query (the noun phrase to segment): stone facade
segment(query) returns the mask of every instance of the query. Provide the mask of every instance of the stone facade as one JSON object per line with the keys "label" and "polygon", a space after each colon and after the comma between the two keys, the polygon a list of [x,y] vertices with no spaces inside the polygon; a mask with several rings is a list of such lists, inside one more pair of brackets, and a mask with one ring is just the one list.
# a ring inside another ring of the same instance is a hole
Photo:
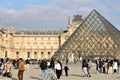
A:
{"label": "stone facade", "polygon": [[6,57],[14,59],[22,58],[25,59],[41,59],[46,58],[48,59],[52,57],[52,56],[57,50],[67,39],[72,33],[80,24],[82,19],[78,19],[78,18],[82,18],[81,16],[77,15],[78,16],[74,16],[73,20],[70,20],[70,18],[68,18],[68,30],[60,31],[29,31],[25,30],[21,31],[15,31],[13,26],[9,26],[11,27],[8,29],[4,29],[2,25],[0,25],[0,58],[6,58]]}

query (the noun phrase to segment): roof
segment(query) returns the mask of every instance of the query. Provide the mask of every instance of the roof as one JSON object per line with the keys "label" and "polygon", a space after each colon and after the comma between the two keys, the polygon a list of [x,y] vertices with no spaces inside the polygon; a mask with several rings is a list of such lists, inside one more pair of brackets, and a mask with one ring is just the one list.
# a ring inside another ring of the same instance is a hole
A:
{"label": "roof", "polygon": [[74,17],[72,21],[73,25],[75,23],[81,23],[83,20],[82,15],[74,15]]}
{"label": "roof", "polygon": [[27,30],[23,30],[21,31],[17,31],[14,33],[19,34],[23,33],[25,34],[29,34],[38,35],[38,34],[45,35],[51,35],[54,34],[52,35],[57,35],[61,33],[64,33],[64,31],[58,30],[60,31],[54,30],[42,31],[31,31]]}

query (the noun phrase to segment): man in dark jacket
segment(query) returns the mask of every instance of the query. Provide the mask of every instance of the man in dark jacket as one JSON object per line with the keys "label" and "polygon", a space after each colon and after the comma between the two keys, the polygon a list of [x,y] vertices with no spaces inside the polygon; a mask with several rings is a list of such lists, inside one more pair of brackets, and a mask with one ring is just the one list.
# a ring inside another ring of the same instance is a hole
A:
{"label": "man in dark jacket", "polygon": [[54,80],[55,76],[54,78],[55,75],[54,70],[54,62],[55,58],[52,58],[50,63],[51,75],[51,79]]}
{"label": "man in dark jacket", "polygon": [[42,80],[45,80],[46,79],[48,74],[47,69],[47,60],[45,59],[44,58],[40,64],[40,66],[42,74]]}

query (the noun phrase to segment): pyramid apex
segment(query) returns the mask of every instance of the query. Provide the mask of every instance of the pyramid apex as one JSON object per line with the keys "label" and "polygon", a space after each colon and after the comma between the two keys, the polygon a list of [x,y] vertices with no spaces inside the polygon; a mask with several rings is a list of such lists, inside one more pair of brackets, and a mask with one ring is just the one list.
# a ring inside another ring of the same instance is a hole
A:
{"label": "pyramid apex", "polygon": [[96,11],[96,9],[93,9],[93,11]]}
{"label": "pyramid apex", "polygon": [[96,9],[93,9],[92,12],[94,12],[98,13]]}

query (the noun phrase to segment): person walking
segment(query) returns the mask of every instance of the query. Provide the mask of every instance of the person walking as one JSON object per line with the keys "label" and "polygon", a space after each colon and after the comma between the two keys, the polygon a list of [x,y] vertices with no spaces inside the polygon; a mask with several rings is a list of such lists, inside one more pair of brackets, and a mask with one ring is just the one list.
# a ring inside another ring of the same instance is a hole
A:
{"label": "person walking", "polygon": [[95,64],[96,62],[96,74],[100,73],[99,72],[99,59],[96,59]]}
{"label": "person walking", "polygon": [[47,60],[45,59],[44,58],[40,64],[40,66],[42,74],[42,80],[46,80],[48,74],[47,67]]}
{"label": "person walking", "polygon": [[55,75],[57,79],[58,80],[60,80],[60,78],[62,74],[62,65],[60,61],[56,60],[54,61],[55,65]]}
{"label": "person walking", "polygon": [[88,75],[88,64],[85,59],[84,59],[82,63],[83,76],[83,77],[87,77]]}
{"label": "person walking", "polygon": [[6,62],[5,69],[6,67],[6,76],[8,77],[12,77],[11,68],[11,64],[9,60]]}
{"label": "person walking", "polygon": [[104,72],[103,68],[104,68],[103,64],[104,66],[104,62],[103,58],[100,58],[99,61],[99,73],[103,73]]}
{"label": "person walking", "polygon": [[117,61],[118,60],[114,59],[113,64],[113,68],[115,75],[117,73],[118,65]]}
{"label": "person walking", "polygon": [[25,60],[26,65],[26,69],[30,68],[29,67],[29,63],[30,64],[28,59]]}
{"label": "person walking", "polygon": [[55,78],[54,68],[54,64],[55,58],[52,58],[50,63],[51,75],[51,79],[54,80]]}
{"label": "person walking", "polygon": [[112,74],[113,72],[113,60],[110,60],[108,63],[108,74]]}
{"label": "person walking", "polygon": [[23,80],[23,75],[25,68],[24,69],[25,64],[22,58],[19,59],[18,70],[18,78],[19,80]]}
{"label": "person walking", "polygon": [[91,77],[90,68],[91,70],[92,64],[91,60],[88,59],[88,63],[87,61],[88,67],[87,71],[88,73],[88,77]]}
{"label": "person walking", "polygon": [[67,64],[64,66],[65,76],[68,76],[68,73],[69,69]]}
{"label": "person walking", "polygon": [[104,62],[105,74],[108,74],[108,60],[107,58],[105,62]]}

